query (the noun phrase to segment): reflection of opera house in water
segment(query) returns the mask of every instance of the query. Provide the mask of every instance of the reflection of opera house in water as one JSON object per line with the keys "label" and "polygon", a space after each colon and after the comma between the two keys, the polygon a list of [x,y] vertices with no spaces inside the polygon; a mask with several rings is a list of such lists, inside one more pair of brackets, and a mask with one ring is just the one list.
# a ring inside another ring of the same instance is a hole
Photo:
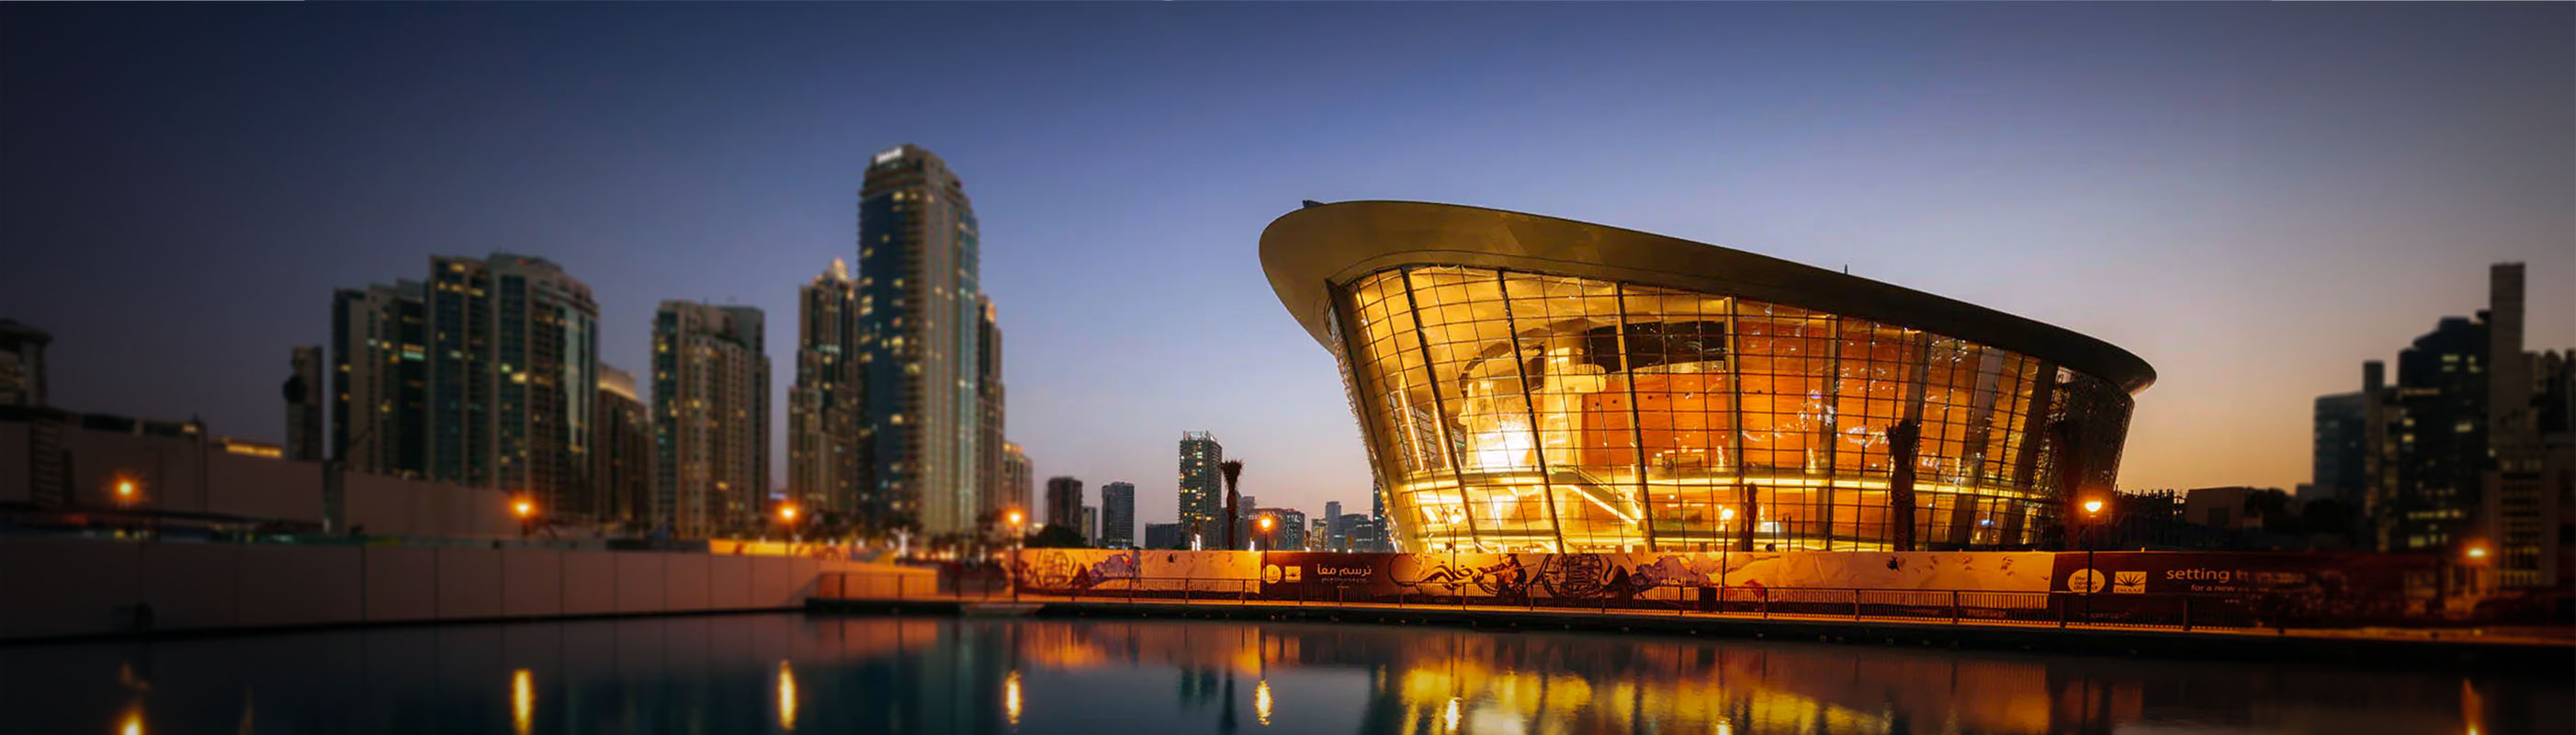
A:
{"label": "reflection of opera house in water", "polygon": [[1598,225],[1472,207],[1400,202],[1352,202],[1310,206],[1277,219],[1262,235],[1261,258],[1274,288],[1294,315],[1341,363],[1389,512],[1407,551],[1701,551],[1740,545],[1749,529],[1754,548],[1872,550],[1904,544],[1900,503],[1910,480],[1912,548],[1998,548],[2048,543],[2066,497],[2111,489],[2133,399],[2154,377],[2139,357],[2088,336],[1961,302],[1751,253]]}

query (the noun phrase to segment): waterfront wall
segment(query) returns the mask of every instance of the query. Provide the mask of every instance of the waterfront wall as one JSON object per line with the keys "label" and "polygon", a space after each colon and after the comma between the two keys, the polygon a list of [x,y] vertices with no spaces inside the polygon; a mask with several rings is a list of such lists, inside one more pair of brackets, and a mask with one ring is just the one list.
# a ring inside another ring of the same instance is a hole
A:
{"label": "waterfront wall", "polygon": [[858,565],[799,557],[505,547],[333,546],[196,543],[137,543],[78,539],[0,538],[0,640],[120,633],[135,629],[137,605],[149,605],[151,630],[170,631],[772,609],[800,606],[815,590],[819,573]]}
{"label": "waterfront wall", "polygon": [[[69,426],[61,432],[65,501],[70,507],[225,516],[249,520],[275,520],[317,525],[323,523],[325,475],[321,463],[229,453],[203,438],[115,432]],[[346,522],[370,535],[452,538],[513,539],[520,535],[519,521],[510,514],[510,497],[501,490],[351,472],[343,474]],[[36,504],[39,496],[27,420],[0,420],[0,504]],[[120,481],[134,482],[138,498],[119,499],[113,491]]]}

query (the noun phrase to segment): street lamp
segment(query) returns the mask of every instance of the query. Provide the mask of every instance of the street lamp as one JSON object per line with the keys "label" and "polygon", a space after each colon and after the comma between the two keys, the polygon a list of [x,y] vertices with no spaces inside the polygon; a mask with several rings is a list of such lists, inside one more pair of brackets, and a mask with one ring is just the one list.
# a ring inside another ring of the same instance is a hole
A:
{"label": "street lamp", "polygon": [[514,501],[512,507],[512,513],[520,522],[523,539],[530,534],[532,521],[536,509],[534,503],[524,495]]}
{"label": "street lamp", "polygon": [[2100,497],[2086,499],[2081,505],[2086,515],[2084,528],[2086,559],[2085,568],[2088,587],[2086,591],[2085,622],[2089,625],[2092,621],[2090,605],[2094,595],[2098,594],[2108,578],[2095,564],[2095,553],[2098,542],[2100,519],[2105,503]]}
{"label": "street lamp", "polygon": [[776,511],[781,524],[786,527],[791,546],[795,539],[795,528],[800,510],[798,506],[793,503],[781,503]]}
{"label": "street lamp", "polygon": [[1019,508],[1011,508],[1005,516],[1011,528],[1013,544],[1012,553],[1006,571],[1009,577],[1013,600],[1016,604],[1020,595],[1019,572],[1021,550],[1025,540],[1023,529],[1025,521],[1025,514]]}

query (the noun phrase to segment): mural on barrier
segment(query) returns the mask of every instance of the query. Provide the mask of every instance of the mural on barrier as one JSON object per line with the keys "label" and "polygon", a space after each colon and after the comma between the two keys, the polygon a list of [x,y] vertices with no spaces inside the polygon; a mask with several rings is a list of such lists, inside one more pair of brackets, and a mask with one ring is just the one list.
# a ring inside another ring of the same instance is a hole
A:
{"label": "mural on barrier", "polygon": [[1030,549],[1019,551],[1015,569],[1024,590],[1045,593],[1144,590],[1249,592],[1257,571],[1257,556],[1250,552],[1206,552],[1084,549]]}
{"label": "mural on barrier", "polygon": [[2050,555],[2046,552],[1821,552],[1518,554],[1472,553],[1367,554],[1306,552],[1136,551],[1077,549],[1029,549],[1021,552],[1016,566],[1024,589],[1037,593],[1144,590],[1333,594],[1329,589],[1343,586],[1345,594],[1371,596],[1413,595],[1558,599],[1626,598],[1659,588],[1671,596],[1679,587],[1726,586],[1759,590],[1775,587],[2045,592],[2049,587]]}
{"label": "mural on barrier", "polygon": [[2330,616],[2340,618],[2380,618],[2424,612],[2439,597],[2440,558],[2428,555],[2190,552],[2069,552],[2056,554],[2049,590],[2086,594],[2118,601],[2129,595],[2193,594],[2229,597],[2256,596],[2281,601],[2277,614]]}
{"label": "mural on barrier", "polygon": [[1568,600],[1635,597],[1658,589],[1665,597],[1680,594],[1680,588],[1725,586],[1751,589],[1756,596],[1773,587],[2040,592],[2048,589],[2049,554],[2044,552],[1823,552],[1519,554],[1474,553],[1368,554],[1274,552],[1262,560],[1263,594],[1336,594],[1367,597],[1409,595]]}

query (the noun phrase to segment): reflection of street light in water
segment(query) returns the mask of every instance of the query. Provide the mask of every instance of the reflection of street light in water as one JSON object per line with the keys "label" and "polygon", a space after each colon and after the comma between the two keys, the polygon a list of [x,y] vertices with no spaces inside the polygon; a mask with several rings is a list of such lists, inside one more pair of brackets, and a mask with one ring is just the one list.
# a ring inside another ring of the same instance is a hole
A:
{"label": "reflection of street light in water", "polygon": [[139,703],[128,707],[120,719],[118,732],[122,735],[141,735],[145,732],[142,708]]}
{"label": "reflection of street light in water", "polygon": [[1273,707],[1273,700],[1270,688],[1267,682],[1265,678],[1257,683],[1255,694],[1255,706],[1257,719],[1262,725],[1266,726],[1270,724],[1270,718]]}
{"label": "reflection of street light in water", "polygon": [[1448,731],[1457,731],[1461,718],[1460,705],[1460,698],[1453,697],[1447,702],[1444,718]]}
{"label": "reflection of street light in water", "polygon": [[1021,679],[1021,673],[1015,670],[1008,673],[1005,682],[1005,703],[1006,716],[1009,723],[1014,726],[1019,725],[1023,706]]}
{"label": "reflection of street light in water", "polygon": [[514,731],[519,735],[527,735],[532,731],[534,698],[532,676],[528,668],[515,669],[512,675],[512,712]]}
{"label": "reflection of street light in water", "polygon": [[788,661],[782,659],[779,664],[776,684],[778,715],[781,728],[788,731],[795,731],[797,710],[797,693],[796,684],[792,670]]}

